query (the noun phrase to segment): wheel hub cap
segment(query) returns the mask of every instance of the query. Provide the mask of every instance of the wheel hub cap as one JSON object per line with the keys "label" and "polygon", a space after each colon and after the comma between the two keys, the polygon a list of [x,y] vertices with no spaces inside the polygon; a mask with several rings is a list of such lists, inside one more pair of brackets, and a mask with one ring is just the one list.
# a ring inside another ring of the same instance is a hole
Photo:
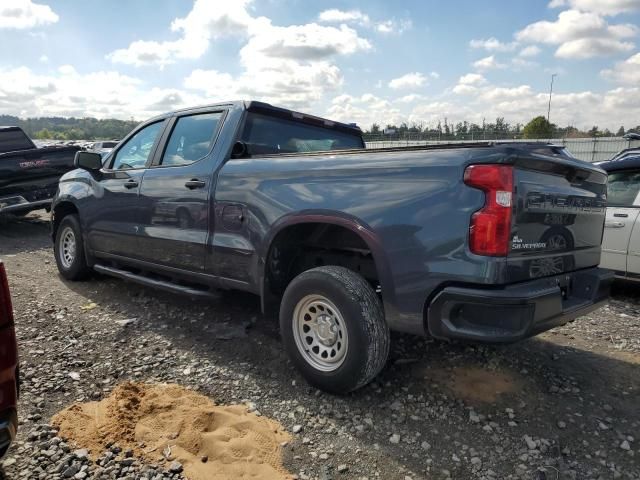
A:
{"label": "wheel hub cap", "polygon": [[344,361],[348,347],[348,338],[346,326],[341,313],[331,301],[322,295],[310,295],[301,299],[294,309],[293,320],[293,332],[296,345],[300,353],[308,363],[317,369],[326,372],[336,370]]}

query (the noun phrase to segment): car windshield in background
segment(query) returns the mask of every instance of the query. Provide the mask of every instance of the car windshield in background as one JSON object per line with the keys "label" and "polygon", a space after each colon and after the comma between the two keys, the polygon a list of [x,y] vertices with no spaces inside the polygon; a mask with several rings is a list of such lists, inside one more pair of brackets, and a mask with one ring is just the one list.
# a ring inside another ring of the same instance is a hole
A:
{"label": "car windshield in background", "polygon": [[351,134],[331,128],[327,128],[254,113],[249,113],[242,136],[242,141],[246,143],[250,155],[313,152],[352,149],[360,149],[364,147],[360,134]]}
{"label": "car windshield in background", "polygon": [[610,173],[608,179],[608,206],[628,207],[640,205],[640,171],[620,171]]}

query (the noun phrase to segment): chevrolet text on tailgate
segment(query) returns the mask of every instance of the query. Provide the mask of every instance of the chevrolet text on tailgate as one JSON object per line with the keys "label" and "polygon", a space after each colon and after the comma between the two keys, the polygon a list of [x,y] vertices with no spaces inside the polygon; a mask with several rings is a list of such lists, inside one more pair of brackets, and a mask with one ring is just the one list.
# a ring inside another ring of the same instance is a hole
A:
{"label": "chevrolet text on tailgate", "polygon": [[63,278],[79,280],[93,270],[160,289],[207,297],[216,289],[240,289],[260,295],[264,312],[279,310],[282,341],[293,363],[311,384],[331,392],[348,392],[369,383],[384,366],[389,352],[390,330],[479,342],[513,342],[567,322],[599,307],[607,300],[612,273],[598,268],[605,212],[606,174],[598,168],[572,158],[563,148],[548,144],[492,143],[366,150],[359,128],[290,111],[258,102],[234,102],[168,113],[141,124],[103,160],[96,154],[81,151],[75,156],[78,169],[63,175],[53,205],[52,226],[56,261]]}

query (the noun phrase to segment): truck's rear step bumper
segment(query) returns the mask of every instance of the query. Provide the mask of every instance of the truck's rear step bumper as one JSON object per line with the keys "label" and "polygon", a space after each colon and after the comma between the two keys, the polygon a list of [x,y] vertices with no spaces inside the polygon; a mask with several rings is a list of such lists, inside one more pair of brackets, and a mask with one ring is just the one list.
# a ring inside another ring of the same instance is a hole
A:
{"label": "truck's rear step bumper", "polygon": [[42,200],[30,201],[21,196],[12,196],[14,197],[0,198],[0,214],[16,212],[27,210],[35,210],[48,207],[52,204],[52,199],[50,198]]}
{"label": "truck's rear step bumper", "polygon": [[482,342],[514,342],[566,323],[590,312],[605,304],[609,296],[610,286],[614,278],[614,272],[596,267],[584,270],[512,285],[497,289],[458,287],[446,287],[436,296],[428,307],[427,320],[428,333],[437,338],[459,339]]}

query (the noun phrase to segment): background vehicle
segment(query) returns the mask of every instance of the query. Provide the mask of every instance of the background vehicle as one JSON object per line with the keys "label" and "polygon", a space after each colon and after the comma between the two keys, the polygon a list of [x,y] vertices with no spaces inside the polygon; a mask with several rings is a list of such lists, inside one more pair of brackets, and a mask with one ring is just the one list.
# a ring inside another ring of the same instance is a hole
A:
{"label": "background vehicle", "polygon": [[38,148],[19,127],[0,127],[0,214],[11,213],[21,215],[35,209],[48,208],[56,191],[59,178],[66,172],[74,168],[73,161],[75,153],[80,149],[76,146],[53,146]]}
{"label": "background vehicle", "polygon": [[87,150],[98,153],[104,157],[107,154],[112,151],[115,146],[117,145],[118,141],[99,141],[91,144]]}
{"label": "background vehicle", "polygon": [[640,153],[636,156],[630,156],[622,160],[615,160],[599,165],[609,173],[608,186],[608,203],[603,241],[602,257],[601,266],[614,270],[619,277],[634,280],[640,280]]}
{"label": "background vehicle", "polygon": [[12,304],[4,264],[0,260],[0,458],[4,456],[15,437],[18,425],[17,418],[18,372],[17,346],[14,326]]}
{"label": "background vehicle", "polygon": [[[369,382],[385,364],[389,349],[389,329],[444,338],[491,342],[513,342],[568,321],[597,307],[607,299],[612,273],[597,268],[605,214],[606,174],[595,166],[573,159],[553,145],[480,143],[449,146],[365,150],[359,128],[255,102],[236,102],[175,112],[148,120],[121,142],[103,166],[100,156],[80,151],[75,158],[80,169],[63,176],[52,210],[54,250],[60,273],[69,280],[81,279],[92,269],[162,289],[205,296],[214,288],[237,288],[261,295],[265,312],[279,307],[282,339],[293,362],[311,384],[336,393],[353,390]],[[177,219],[179,208],[187,208],[191,222]]]}

